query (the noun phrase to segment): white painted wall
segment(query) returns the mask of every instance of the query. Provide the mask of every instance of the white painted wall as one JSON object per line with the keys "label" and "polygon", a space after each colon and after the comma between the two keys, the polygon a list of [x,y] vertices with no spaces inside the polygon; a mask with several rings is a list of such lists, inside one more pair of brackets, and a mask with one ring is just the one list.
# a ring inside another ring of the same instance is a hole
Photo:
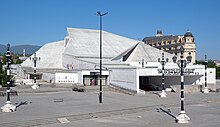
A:
{"label": "white painted wall", "polygon": [[[127,89],[133,90],[139,92],[139,76],[145,76],[150,77],[149,80],[150,82],[154,84],[161,85],[161,73],[158,73],[158,69],[161,69],[161,65],[156,62],[154,63],[155,64],[151,63],[147,65],[143,68],[140,67],[136,69],[128,69],[130,68],[122,69],[112,69],[110,72],[110,83],[117,86]],[[201,85],[203,84],[205,80],[204,81],[205,70],[203,65],[195,65],[189,64],[191,65],[187,65],[186,69],[194,69],[194,73],[186,74],[185,75],[185,85]],[[179,85],[180,83],[180,78],[179,74],[171,75],[172,74],[166,75],[165,73],[166,77],[165,82],[167,86],[174,85]],[[215,81],[215,69],[207,69],[208,83],[214,83]],[[175,64],[171,63],[167,63],[165,67],[165,69],[179,69],[179,67]],[[133,63],[133,67],[135,65],[141,66],[137,64],[139,63]]]}
{"label": "white painted wall", "polygon": [[216,84],[216,69],[214,68],[207,68],[207,83],[210,84]]}
{"label": "white painted wall", "polygon": [[62,59],[63,59],[63,63],[62,63],[64,67],[70,70],[82,70],[95,69],[95,65],[94,63],[81,60],[78,59],[73,56],[67,54],[63,54]]}
{"label": "white painted wall", "polygon": [[139,75],[142,76],[156,76],[160,75],[158,72],[158,68],[154,67],[155,68],[141,68],[137,69],[139,70]]}
{"label": "white painted wall", "polygon": [[42,76],[42,80],[53,83],[55,82],[55,74],[49,73],[43,73]]}
{"label": "white painted wall", "polygon": [[[186,69],[194,69],[194,73],[190,73],[190,75],[186,74],[184,74],[185,76],[185,84],[188,85],[201,85],[205,83],[205,66],[203,65],[195,65],[191,64],[186,66]],[[146,67],[148,68],[140,68],[139,71],[140,76],[146,76],[150,77],[149,80],[151,83],[159,85],[161,84],[161,73],[159,74],[157,70],[157,68],[150,68]],[[173,76],[169,74],[165,74],[165,83],[167,86],[172,85],[178,85],[180,81],[180,77],[177,73],[175,76]],[[216,72],[215,68],[207,68],[207,83],[210,84],[215,84],[216,80],[215,76]],[[165,69],[179,69],[179,68],[176,64],[168,63],[165,65]],[[160,66],[159,64],[158,69],[161,69],[161,65]],[[155,64],[156,66],[156,63]]]}
{"label": "white painted wall", "polygon": [[137,91],[138,93],[139,89],[139,76],[137,70],[138,69],[112,69],[110,72],[110,84],[116,85],[116,86],[130,90]]}

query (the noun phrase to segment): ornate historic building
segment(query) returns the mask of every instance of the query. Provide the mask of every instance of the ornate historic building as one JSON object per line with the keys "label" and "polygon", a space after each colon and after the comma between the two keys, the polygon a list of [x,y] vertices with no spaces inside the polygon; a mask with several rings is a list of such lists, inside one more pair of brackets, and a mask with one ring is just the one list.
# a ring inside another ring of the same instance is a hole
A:
{"label": "ornate historic building", "polygon": [[195,63],[196,57],[196,47],[193,34],[188,30],[184,35],[169,35],[163,36],[161,30],[157,30],[157,32],[156,36],[149,37],[145,37],[143,40],[144,43],[154,47],[167,52],[178,55],[179,57],[180,53],[180,48],[182,44],[185,50],[184,55],[184,57],[191,55],[192,57],[192,63]]}

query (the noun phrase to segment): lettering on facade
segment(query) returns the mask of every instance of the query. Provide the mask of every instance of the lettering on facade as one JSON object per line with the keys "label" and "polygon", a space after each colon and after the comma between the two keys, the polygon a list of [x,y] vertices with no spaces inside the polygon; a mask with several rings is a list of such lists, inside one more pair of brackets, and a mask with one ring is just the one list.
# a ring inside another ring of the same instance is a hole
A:
{"label": "lettering on facade", "polygon": [[[164,74],[169,75],[179,75],[180,73],[180,69],[164,69]],[[191,74],[196,74],[195,71],[195,69],[184,69],[184,74],[190,75]],[[158,73],[161,74],[162,73],[162,69],[158,69]]]}
{"label": "lettering on facade", "polygon": [[78,79],[78,75],[77,74],[69,73],[56,73],[55,80],[56,83],[75,83],[79,81],[76,79]]}

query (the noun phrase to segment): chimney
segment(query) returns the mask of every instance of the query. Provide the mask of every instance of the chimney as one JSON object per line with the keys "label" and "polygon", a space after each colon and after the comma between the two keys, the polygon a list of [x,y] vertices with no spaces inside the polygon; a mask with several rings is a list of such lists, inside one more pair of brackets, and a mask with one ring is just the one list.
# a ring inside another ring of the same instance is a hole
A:
{"label": "chimney", "polygon": [[157,30],[157,32],[156,36],[164,36],[162,34],[162,30]]}

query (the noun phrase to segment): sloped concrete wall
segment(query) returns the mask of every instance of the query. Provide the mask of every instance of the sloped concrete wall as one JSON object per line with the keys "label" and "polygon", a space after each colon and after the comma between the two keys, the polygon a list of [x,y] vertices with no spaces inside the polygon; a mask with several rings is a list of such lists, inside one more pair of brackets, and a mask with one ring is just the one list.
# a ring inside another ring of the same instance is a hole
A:
{"label": "sloped concrete wall", "polygon": [[110,84],[112,84],[119,87],[130,90],[135,91],[137,91],[138,93],[139,87],[139,75],[137,73],[137,69],[111,69],[110,74]]}

